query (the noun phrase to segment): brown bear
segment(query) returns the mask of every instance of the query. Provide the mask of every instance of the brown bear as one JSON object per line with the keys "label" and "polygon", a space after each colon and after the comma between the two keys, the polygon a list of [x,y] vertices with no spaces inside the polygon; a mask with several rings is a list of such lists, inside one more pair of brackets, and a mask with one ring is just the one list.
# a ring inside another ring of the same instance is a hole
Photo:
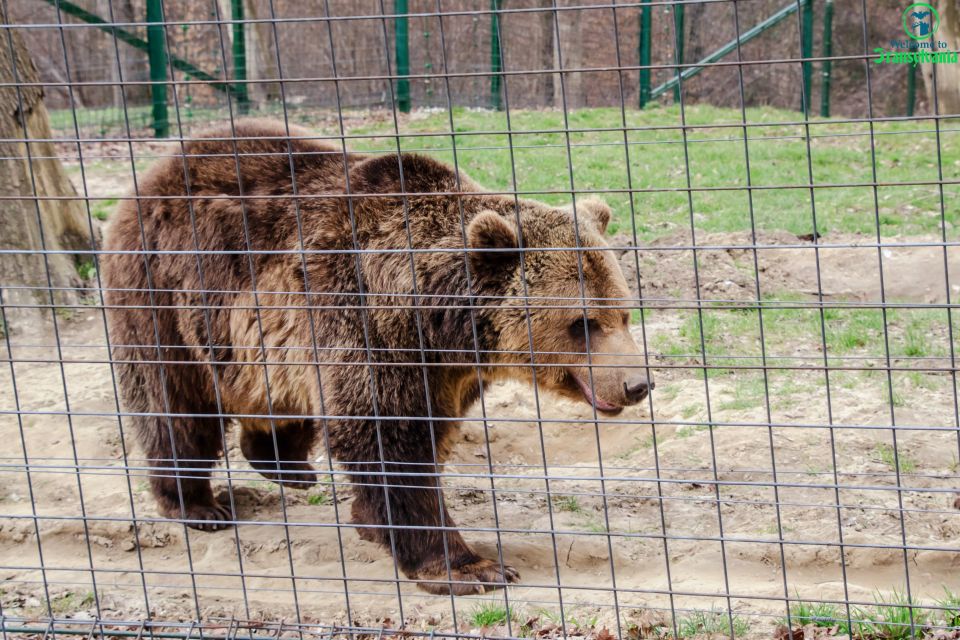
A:
{"label": "brown bear", "polygon": [[230,418],[239,421],[241,452],[265,477],[298,488],[316,481],[309,454],[319,439],[353,481],[352,519],[362,536],[390,548],[402,572],[430,593],[474,594],[519,579],[515,569],[472,552],[443,506],[439,474],[458,422],[489,381],[513,377],[591,404],[598,412],[613,413],[643,400],[653,387],[629,328],[628,289],[617,262],[603,239],[611,210],[595,200],[564,209],[486,192],[468,177],[435,160],[416,154],[377,156],[350,154],[278,124],[253,121],[211,132],[185,144],[184,152],[160,161],[139,180],[136,197],[123,201],[110,227],[102,264],[111,340],[123,401],[153,471],[150,480],[161,513],[198,529],[217,530],[236,518],[212,492],[209,471],[224,453],[223,434]]}

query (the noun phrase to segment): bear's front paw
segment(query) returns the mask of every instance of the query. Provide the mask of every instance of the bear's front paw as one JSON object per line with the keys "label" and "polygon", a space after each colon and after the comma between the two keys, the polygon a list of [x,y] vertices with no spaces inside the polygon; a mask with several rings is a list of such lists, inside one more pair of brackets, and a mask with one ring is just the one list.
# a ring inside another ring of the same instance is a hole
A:
{"label": "bear's front paw", "polygon": [[180,506],[172,506],[166,509],[162,509],[163,515],[171,519],[183,521],[188,527],[204,531],[216,531],[233,526],[235,519],[229,505],[225,501],[218,497],[217,501],[208,503],[194,504],[186,504],[181,512]]}
{"label": "bear's front paw", "polygon": [[955,509],[960,509],[960,496],[958,496],[955,500],[953,504]]}
{"label": "bear's front paw", "polygon": [[512,567],[508,565],[501,566],[499,562],[485,559],[481,559],[475,562],[451,569],[449,573],[444,569],[436,573],[430,574],[421,573],[417,574],[419,588],[429,593],[442,595],[451,594],[459,596],[480,594],[505,587],[509,583],[518,582],[520,578],[519,573]]}
{"label": "bear's front paw", "polygon": [[312,488],[318,481],[318,475],[311,464],[303,462],[284,462],[280,464],[280,472],[276,471],[277,463],[255,463],[251,462],[251,466],[258,469],[263,477],[275,483],[283,485],[288,488],[304,490]]}

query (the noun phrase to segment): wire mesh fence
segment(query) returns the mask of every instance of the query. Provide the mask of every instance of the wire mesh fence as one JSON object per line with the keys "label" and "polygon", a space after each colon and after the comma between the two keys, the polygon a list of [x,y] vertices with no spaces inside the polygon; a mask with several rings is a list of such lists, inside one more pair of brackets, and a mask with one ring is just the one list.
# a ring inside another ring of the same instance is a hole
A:
{"label": "wire mesh fence", "polygon": [[[819,25],[833,3],[740,1],[409,3],[92,2],[8,3],[0,36],[0,355],[0,634],[5,638],[545,637],[956,638],[960,632],[960,407],[956,380],[960,142],[955,120],[954,38],[945,7],[858,2],[836,7],[840,29],[831,41]],[[814,116],[831,75],[845,91],[834,118]],[[712,29],[730,39],[714,50],[695,35]],[[237,57],[260,58],[244,78]]]}

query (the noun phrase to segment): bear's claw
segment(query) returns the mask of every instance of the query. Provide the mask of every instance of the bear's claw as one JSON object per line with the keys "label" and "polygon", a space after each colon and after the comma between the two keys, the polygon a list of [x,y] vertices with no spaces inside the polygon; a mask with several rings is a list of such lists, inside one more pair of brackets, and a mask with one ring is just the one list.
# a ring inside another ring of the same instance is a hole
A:
{"label": "bear's claw", "polygon": [[218,502],[210,504],[194,505],[187,505],[183,514],[178,507],[171,513],[166,515],[172,519],[183,520],[188,527],[198,530],[212,532],[233,526],[234,517],[229,505]]}
{"label": "bear's claw", "polygon": [[292,462],[283,462],[280,466],[280,474],[276,469],[276,463],[251,463],[251,466],[257,469],[264,478],[289,488],[306,490],[318,483],[318,476],[313,466],[308,463]]}
{"label": "bear's claw", "polygon": [[434,575],[418,575],[418,587],[428,593],[442,595],[452,594],[457,596],[482,594],[497,589],[504,588],[506,584],[518,582],[520,578],[519,573],[512,567],[508,565],[501,566],[498,561],[482,559],[472,563],[450,569],[449,575],[446,570]]}

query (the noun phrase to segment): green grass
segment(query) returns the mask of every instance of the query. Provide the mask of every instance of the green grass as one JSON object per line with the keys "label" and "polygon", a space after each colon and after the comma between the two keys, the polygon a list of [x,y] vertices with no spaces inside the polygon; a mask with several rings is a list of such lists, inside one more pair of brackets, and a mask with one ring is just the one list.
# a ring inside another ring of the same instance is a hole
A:
{"label": "green grass", "polygon": [[945,596],[935,602],[942,610],[939,615],[943,626],[952,627],[960,627],[960,594],[955,594],[949,588],[944,587]]}
{"label": "green grass", "polygon": [[[596,108],[562,112],[511,110],[509,128],[505,112],[459,109],[401,117],[401,148],[425,153],[451,163],[455,141],[459,166],[487,188],[499,190],[517,189],[552,204],[567,204],[571,196],[557,192],[571,189],[569,165],[573,170],[573,186],[578,193],[600,192],[616,211],[611,231],[636,229],[641,241],[688,226],[691,212],[685,190],[688,179],[696,190],[692,193],[693,208],[702,231],[737,231],[751,228],[748,192],[728,188],[748,184],[743,135],[740,110],[692,104],[684,109],[689,167],[687,172],[679,106],[669,106],[627,111],[626,118],[629,164],[624,148],[624,125],[619,108]],[[878,218],[882,235],[936,232],[940,226],[938,187],[908,183],[937,181],[937,138],[929,122],[922,119],[871,123],[845,123],[814,119],[810,126],[810,155],[814,184],[854,184],[844,188],[815,188],[819,232],[875,233]],[[750,184],[763,188],[753,191],[754,220],[758,229],[781,229],[800,234],[812,232],[805,126],[780,124],[804,119],[797,112],[760,107],[745,110],[749,127]],[[345,112],[348,129],[350,151],[395,151],[393,121]],[[124,133],[123,113],[116,109],[84,109],[76,112],[83,134]],[[960,179],[960,132],[940,132],[943,179],[948,183]],[[292,120],[321,134],[336,135],[339,131],[326,110],[287,107]],[[188,135],[224,117],[224,110],[185,107],[180,112],[188,124]],[[69,110],[52,110],[49,117],[54,131],[73,132],[73,116]],[[133,128],[149,126],[150,106],[136,106],[128,110]],[[875,147],[879,211],[875,211],[870,141]],[[960,207],[948,206],[944,217],[956,228],[960,222]],[[946,202],[955,202],[960,185],[944,184]],[[260,116],[280,115],[279,105],[266,105],[257,112]],[[642,191],[632,196],[621,191],[631,187]]]}
{"label": "green grass", "polygon": [[95,263],[91,260],[83,260],[77,264],[77,272],[79,276],[83,281],[88,282],[92,281],[96,276],[97,271]]}
{"label": "green grass", "polygon": [[[706,306],[702,311],[673,311],[682,319],[678,332],[658,332],[651,337],[652,351],[668,357],[701,359],[704,353],[711,368],[707,370],[709,376],[728,375],[733,371],[723,367],[744,363],[730,356],[760,358],[765,348],[768,355],[790,353],[797,347],[826,344],[827,356],[863,355],[884,358],[888,350],[891,358],[942,357],[950,352],[946,314],[942,310],[897,308],[888,309],[885,322],[882,310],[875,309],[826,307],[821,313],[814,300],[788,291],[766,293],[758,308],[742,308],[719,303]],[[762,378],[749,382],[755,392]],[[763,349],[760,342],[761,311],[763,323]]]}
{"label": "green grass", "polygon": [[844,611],[839,607],[831,603],[819,602],[809,602],[799,601],[790,606],[791,623],[794,627],[812,624],[818,627],[829,628],[837,626],[840,634],[845,635],[849,633],[849,627]]}
{"label": "green grass", "polygon": [[885,640],[904,640],[922,635],[921,629],[928,622],[929,614],[915,601],[908,598],[906,594],[893,589],[890,595],[885,597],[878,593],[874,595],[876,601],[886,603],[867,608],[856,608],[853,613],[854,621],[854,636],[862,638],[881,638]]}
{"label": "green grass", "polygon": [[[632,203],[638,235],[644,240],[673,227],[688,227],[690,212],[685,189],[687,181],[682,131],[669,128],[680,124],[680,108],[673,106],[628,112],[629,172],[624,150],[621,115],[619,109],[584,109],[568,113],[570,136],[564,134],[565,122],[561,112],[516,110],[510,112],[513,152],[509,150],[506,113],[455,109],[452,116],[459,166],[488,189],[511,190],[515,166],[516,188],[552,204],[568,203],[569,195],[551,192],[570,188],[569,167],[572,160],[574,188],[584,193],[632,188],[677,190],[636,193]],[[907,185],[903,182],[937,180],[936,138],[933,133],[901,134],[931,128],[920,120],[873,124],[878,181],[894,183],[878,188],[881,234],[935,232],[939,223],[939,205],[937,185]],[[811,155],[814,183],[853,183],[865,186],[816,189],[819,231],[874,232],[876,228],[870,156],[870,126],[866,123],[836,123],[818,119],[811,127]],[[685,108],[691,183],[695,189],[747,185],[742,130],[723,126],[740,122],[740,110],[698,105]],[[747,121],[764,125],[748,129],[752,185],[766,187],[795,187],[808,183],[807,148],[803,126],[776,124],[800,119],[796,112],[764,108],[747,109]],[[753,207],[758,229],[783,229],[796,233],[811,233],[809,190],[800,188],[754,190]],[[745,190],[693,191],[693,206],[702,231],[736,231],[750,228],[749,206]],[[448,163],[453,160],[451,136],[418,135],[450,130],[450,115],[440,111],[401,123],[403,150],[426,152]],[[389,151],[395,147],[392,122],[354,126],[349,133],[371,136],[349,141],[351,149],[367,151]],[[952,131],[940,137],[946,181],[960,177],[960,137]],[[630,197],[622,193],[605,193],[616,215],[612,230],[632,230]],[[951,206],[946,213],[947,221],[955,225],[960,221],[960,210]],[[956,185],[946,185],[948,203],[960,190]]]}
{"label": "green grass", "polygon": [[329,494],[321,492],[322,493],[312,493],[307,497],[307,501],[309,505],[315,506],[326,505],[331,503],[331,498]]}
{"label": "green grass", "polygon": [[762,375],[758,374],[744,373],[736,376],[733,382],[733,394],[731,398],[719,404],[718,409],[723,410],[742,411],[762,406],[764,402],[766,389]]}
{"label": "green grass", "polygon": [[118,200],[115,198],[110,198],[108,199],[91,201],[90,206],[92,216],[100,221],[106,221],[114,210],[116,208]]}
{"label": "green grass", "polygon": [[470,614],[470,621],[474,627],[489,627],[504,624],[511,618],[509,611],[503,606],[490,603],[484,603],[475,607]]}
{"label": "green grass", "polygon": [[569,614],[565,619],[557,612],[546,609],[539,609],[536,613],[537,616],[543,618],[556,625],[563,623],[568,626],[567,632],[578,631],[586,631],[595,628],[599,621],[599,617],[595,615],[583,616],[575,613]]}
{"label": "green grass", "polygon": [[61,595],[53,597],[50,601],[50,608],[54,614],[70,614],[89,607],[93,605],[96,600],[92,591],[87,591],[82,593],[72,592],[67,592]]}
{"label": "green grass", "polygon": [[705,431],[709,428],[707,425],[685,425],[678,428],[675,433],[675,437],[680,439],[687,438],[697,433]]}
{"label": "green grass", "polygon": [[845,608],[831,603],[798,601],[789,608],[794,629],[811,624],[823,628],[836,628],[836,636],[849,636],[857,640],[906,640],[912,637],[920,638],[934,636],[935,630],[929,627],[960,627],[960,596],[944,586],[945,596],[936,602],[937,609],[925,606],[896,589],[886,596],[878,592],[874,596],[877,605],[865,607],[851,607],[849,621]]}
{"label": "green grass", "polygon": [[900,450],[895,452],[893,446],[885,443],[881,443],[876,446],[874,450],[874,454],[879,457],[881,461],[893,470],[897,470],[897,465],[899,462],[899,470],[903,473],[911,473],[916,470],[917,465],[915,461],[907,455],[904,451]]}
{"label": "green grass", "polygon": [[[682,407],[681,410],[681,415],[682,419],[686,420],[690,419],[699,413],[703,407],[698,404],[690,404]],[[679,437],[679,431],[678,434]]]}
{"label": "green grass", "polygon": [[711,636],[742,637],[749,632],[749,624],[737,615],[730,616],[727,612],[712,611],[695,611],[682,617],[677,620],[677,632],[680,638],[691,638],[697,636]]}
{"label": "green grass", "polygon": [[579,513],[583,513],[583,508],[576,496],[556,496],[553,501],[555,507],[562,512]]}

